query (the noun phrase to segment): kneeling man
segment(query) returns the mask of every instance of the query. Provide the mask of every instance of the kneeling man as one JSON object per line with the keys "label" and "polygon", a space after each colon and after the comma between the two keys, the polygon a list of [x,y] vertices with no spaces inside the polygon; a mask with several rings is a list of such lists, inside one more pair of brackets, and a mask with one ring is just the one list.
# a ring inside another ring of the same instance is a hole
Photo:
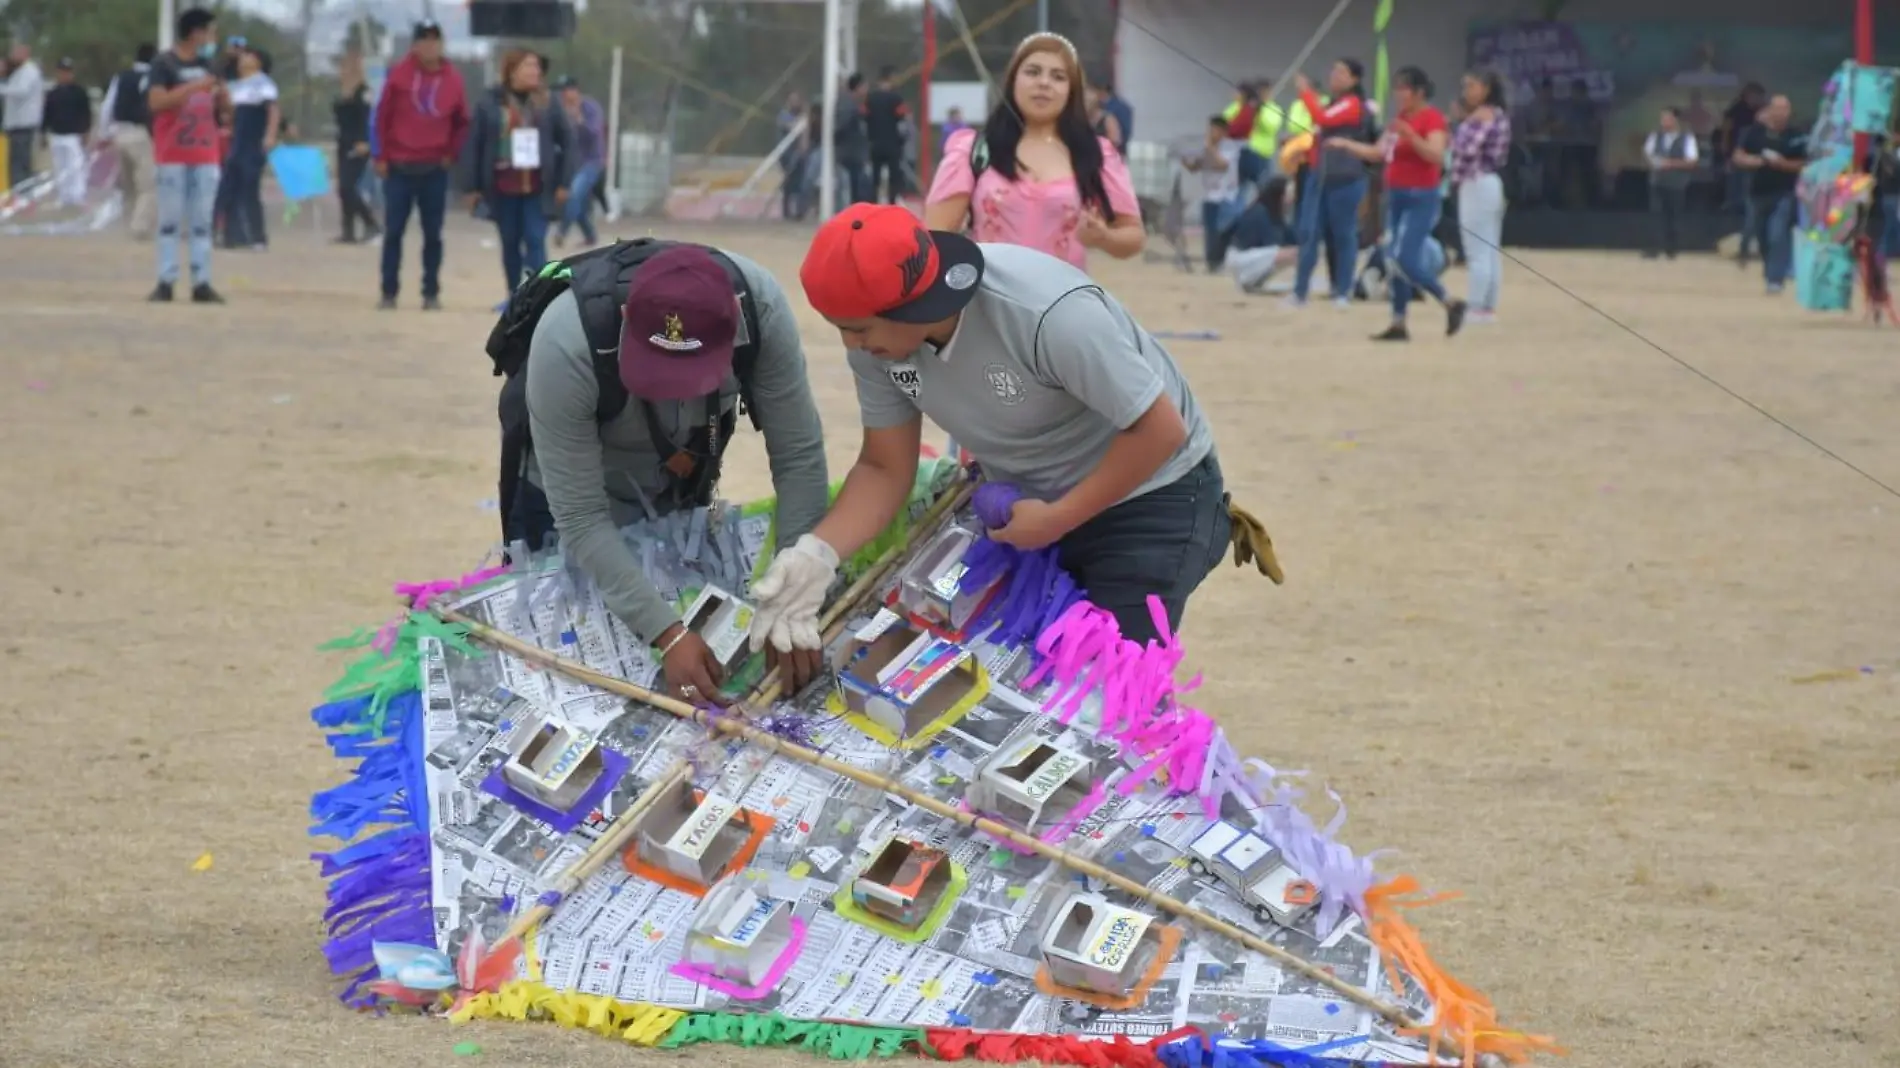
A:
{"label": "kneeling man", "polygon": [[974,457],[988,479],[1014,484],[1026,493],[995,538],[1027,550],[1057,545],[1059,561],[1098,606],[1114,614],[1125,637],[1141,642],[1156,636],[1146,599],[1159,595],[1171,625],[1178,624],[1187,599],[1224,554],[1230,540],[1230,515],[1210,429],[1172,356],[1116,301],[1078,268],[1035,250],[926,230],[902,207],[855,205],[820,228],[800,273],[812,306],[841,330],[855,379],[864,429],[860,452],[833,507],[812,533],[781,554],[753,590],[759,612],[753,635],[783,649],[817,646],[816,612],[841,556],[848,556],[884,529],[907,499],[918,462],[923,416],[928,415]]}
{"label": "kneeling man", "polygon": [[[765,270],[740,256],[692,245],[642,240],[585,253],[548,268],[519,288],[488,343],[499,373],[510,375],[500,403],[504,436],[501,483],[504,537],[538,550],[556,532],[561,547],[598,586],[608,609],[659,655],[668,692],[690,701],[717,700],[722,674],[713,653],[648,579],[617,529],[643,517],[710,504],[742,401],[764,438],[777,499],[777,535],[788,546],[812,529],[826,510],[828,483],[820,420],[810,389],[797,324],[785,293]],[[776,650],[769,654],[801,685],[818,669],[816,653],[783,659]]]}

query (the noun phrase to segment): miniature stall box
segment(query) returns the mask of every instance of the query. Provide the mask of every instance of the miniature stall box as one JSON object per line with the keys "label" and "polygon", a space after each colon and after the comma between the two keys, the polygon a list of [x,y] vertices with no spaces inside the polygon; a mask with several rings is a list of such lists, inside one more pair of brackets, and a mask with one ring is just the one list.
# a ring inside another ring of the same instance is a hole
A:
{"label": "miniature stall box", "polygon": [[961,590],[961,581],[967,569],[962,561],[980,536],[966,527],[951,524],[938,533],[906,566],[892,595],[896,607],[927,625],[961,633],[971,620],[977,617],[1001,588],[1001,576],[978,589]]}
{"label": "miniature stall box", "polygon": [[969,649],[911,625],[890,611],[884,611],[843,646],[836,665],[846,714],[856,714],[887,735],[880,741],[917,740],[927,736],[927,728],[942,728],[980,701],[988,689],[987,677]]}
{"label": "miniature stall box", "polygon": [[750,628],[754,615],[753,607],[720,587],[708,584],[702,588],[683,618],[686,627],[700,635],[728,676],[735,675],[750,655],[749,640]]}
{"label": "miniature stall box", "polygon": [[1188,845],[1190,870],[1198,876],[1213,877],[1228,887],[1254,914],[1258,920],[1291,927],[1309,911],[1315,900],[1311,885],[1285,863],[1283,853],[1259,834],[1226,821],[1216,821]]}
{"label": "miniature stall box", "polygon": [[682,781],[643,816],[633,848],[626,854],[627,866],[637,874],[646,874],[636,864],[696,887],[711,886],[746,858],[762,836],[761,827],[770,828],[770,819],[746,811],[734,799],[693,789],[689,783]]}
{"label": "miniature stall box", "polygon": [[794,935],[791,902],[760,895],[742,884],[737,877],[728,877],[712,888],[704,900],[690,928],[687,943],[687,964],[736,984],[753,988],[764,983],[790,945]]}
{"label": "miniature stall box", "polygon": [[1150,916],[1112,904],[1098,894],[1078,893],[1068,898],[1055,915],[1042,940],[1041,950],[1051,979],[1060,986],[1111,997],[1123,997],[1134,991],[1149,971],[1163,945],[1161,931]]}
{"label": "miniature stall box", "polygon": [[1093,762],[1082,754],[1059,747],[1043,739],[1032,736],[998,752],[984,764],[966,797],[973,811],[994,814],[1033,831],[1045,817],[1069,811],[1088,793],[1092,782]]}
{"label": "miniature stall box", "polygon": [[554,715],[546,715],[536,723],[523,724],[512,752],[502,768],[503,779],[508,786],[531,800],[558,811],[567,811],[592,787],[606,767],[594,732],[577,727]]}
{"label": "miniature stall box", "polygon": [[937,906],[952,881],[952,865],[946,852],[893,836],[884,842],[852,883],[851,894],[853,904],[866,912],[910,931],[920,927]]}

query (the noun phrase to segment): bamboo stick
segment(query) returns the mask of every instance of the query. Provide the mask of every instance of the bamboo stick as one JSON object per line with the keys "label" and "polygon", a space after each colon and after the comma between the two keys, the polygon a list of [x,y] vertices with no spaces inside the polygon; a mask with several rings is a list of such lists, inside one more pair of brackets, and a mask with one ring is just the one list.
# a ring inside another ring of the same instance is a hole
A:
{"label": "bamboo stick", "polygon": [[682,759],[675,762],[669,771],[640,794],[624,813],[617,817],[582,858],[564,872],[553,889],[513,922],[501,939],[501,943],[524,936],[547,918],[567,895],[572,893],[610,858],[618,854],[639,826],[639,817],[687,777],[691,769],[690,761]]}
{"label": "bamboo stick", "polygon": [[1319,984],[1402,1029],[1427,1026],[1396,1005],[1392,1005],[1250,932],[1090,861],[1012,827],[959,809],[915,790],[889,777],[865,770],[788,741],[734,717],[704,710],[563,658],[450,610],[440,608],[437,613],[447,621],[469,627],[470,636],[503,651],[606,691],[630,698],[809,766],[819,768],[885,792],[959,824],[1007,840],[1071,870],[1106,883],[1158,909],[1234,941]]}
{"label": "bamboo stick", "polygon": [[[640,817],[691,772],[690,761],[682,756],[607,827],[589,850],[559,878],[555,887],[509,927],[501,942],[525,935],[552,914],[557,905],[626,845],[638,826]],[[889,549],[834,602],[821,621],[826,645],[834,640],[847,617],[907,555],[918,532],[931,531],[968,499],[975,485],[966,479],[938,498],[909,529],[901,543]],[[778,696],[781,684],[776,667],[755,688],[748,701],[757,707],[769,706]],[[690,710],[691,706],[618,680],[631,691],[622,693],[650,704],[662,699]],[[485,631],[490,629],[448,608],[434,608],[438,617]],[[560,659],[527,658],[559,668]]]}

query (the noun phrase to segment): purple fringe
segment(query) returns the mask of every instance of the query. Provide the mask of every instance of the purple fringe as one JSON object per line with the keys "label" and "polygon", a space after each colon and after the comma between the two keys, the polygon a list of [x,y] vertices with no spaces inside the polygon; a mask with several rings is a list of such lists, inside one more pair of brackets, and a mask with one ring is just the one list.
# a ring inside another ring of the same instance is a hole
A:
{"label": "purple fringe", "polygon": [[374,941],[436,945],[431,893],[431,846],[427,833],[427,797],[421,766],[423,725],[419,695],[411,690],[388,703],[382,735],[365,732],[370,700],[362,698],[322,705],[311,714],[318,726],[335,729],[326,739],[338,758],[359,760],[349,781],[313,796],[311,834],[351,843],[329,853],[312,853],[328,883],[324,955],[332,973],[346,980],[340,999],[354,1007],[373,1007],[377,998],[362,988],[378,976],[372,948]]}

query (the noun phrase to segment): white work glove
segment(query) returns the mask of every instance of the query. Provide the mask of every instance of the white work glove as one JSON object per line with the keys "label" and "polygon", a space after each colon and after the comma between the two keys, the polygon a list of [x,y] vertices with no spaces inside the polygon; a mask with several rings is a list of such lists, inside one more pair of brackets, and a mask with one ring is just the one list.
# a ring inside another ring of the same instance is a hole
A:
{"label": "white work glove", "polygon": [[835,577],[840,563],[836,552],[826,542],[807,532],[793,546],[778,553],[763,576],[751,589],[756,615],[749,635],[752,651],[763,650],[767,641],[781,654],[795,649],[814,650],[823,646],[818,617],[827,591]]}

